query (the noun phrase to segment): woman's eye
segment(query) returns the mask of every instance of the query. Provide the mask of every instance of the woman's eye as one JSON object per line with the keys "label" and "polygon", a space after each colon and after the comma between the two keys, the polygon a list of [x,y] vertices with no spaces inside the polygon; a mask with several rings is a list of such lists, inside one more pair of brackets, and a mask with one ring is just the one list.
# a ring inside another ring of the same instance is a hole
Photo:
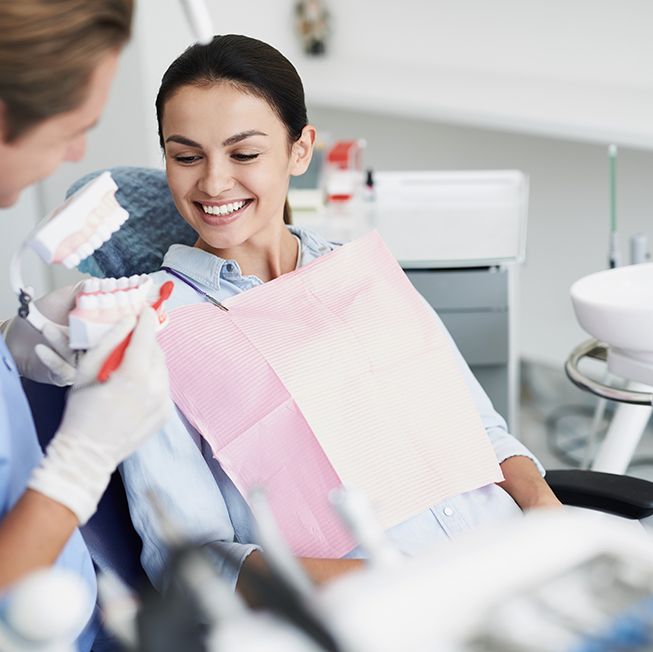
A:
{"label": "woman's eye", "polygon": [[260,155],[257,153],[249,154],[239,153],[235,153],[231,155],[235,160],[243,162],[250,161],[255,159]]}
{"label": "woman's eye", "polygon": [[174,159],[177,162],[183,164],[190,164],[195,162],[195,161],[199,160],[200,157],[195,155],[190,155],[192,156],[175,156]]}

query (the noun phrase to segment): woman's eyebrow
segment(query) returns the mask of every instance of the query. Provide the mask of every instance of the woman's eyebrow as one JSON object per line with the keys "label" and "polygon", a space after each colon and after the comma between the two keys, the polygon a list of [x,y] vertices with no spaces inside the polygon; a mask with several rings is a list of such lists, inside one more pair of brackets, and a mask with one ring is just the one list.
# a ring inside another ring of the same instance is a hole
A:
{"label": "woman's eyebrow", "polygon": [[223,140],[222,146],[227,146],[235,144],[240,142],[252,136],[258,135],[263,136],[267,136],[267,134],[257,130],[248,130],[231,136],[224,141]]}
{"label": "woman's eyebrow", "polygon": [[197,148],[201,148],[200,144],[192,140],[180,135],[174,134],[165,139],[165,143],[171,142],[175,142],[179,144],[191,147]]}

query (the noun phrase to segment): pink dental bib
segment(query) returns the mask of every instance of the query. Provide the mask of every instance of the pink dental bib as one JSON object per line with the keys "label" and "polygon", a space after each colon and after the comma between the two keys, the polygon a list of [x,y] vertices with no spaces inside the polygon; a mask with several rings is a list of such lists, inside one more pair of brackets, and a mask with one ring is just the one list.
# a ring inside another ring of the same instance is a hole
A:
{"label": "pink dental bib", "polygon": [[375,231],[299,269],[225,301],[227,313],[206,302],[172,310],[169,325],[158,335],[167,357],[173,400],[192,425],[204,436],[223,468],[245,497],[256,486],[264,487],[278,525],[297,556],[340,557],[354,546],[328,501],[329,491],[345,482],[366,492],[383,527],[392,527],[448,497],[504,479],[466,384],[447,335]]}

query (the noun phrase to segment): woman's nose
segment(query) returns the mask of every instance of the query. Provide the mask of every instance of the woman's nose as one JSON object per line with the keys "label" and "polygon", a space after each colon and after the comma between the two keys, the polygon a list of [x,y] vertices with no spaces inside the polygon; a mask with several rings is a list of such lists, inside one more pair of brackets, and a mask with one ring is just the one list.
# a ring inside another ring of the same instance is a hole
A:
{"label": "woman's nose", "polygon": [[216,197],[234,187],[234,179],[224,168],[220,168],[216,166],[207,167],[198,184],[200,191],[209,196]]}

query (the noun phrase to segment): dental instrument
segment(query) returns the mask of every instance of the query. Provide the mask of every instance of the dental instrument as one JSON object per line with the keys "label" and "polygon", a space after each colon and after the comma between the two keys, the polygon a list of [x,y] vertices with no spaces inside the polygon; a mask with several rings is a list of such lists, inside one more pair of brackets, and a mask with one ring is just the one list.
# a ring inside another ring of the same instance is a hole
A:
{"label": "dental instrument", "polygon": [[121,579],[117,574],[106,569],[98,572],[97,581],[99,602],[103,611],[103,623],[108,632],[113,635],[123,648],[130,650],[138,649],[138,636],[136,628],[136,619],[140,603],[138,598]]}
{"label": "dental instrument", "polygon": [[202,0],[182,0],[182,5],[191,28],[194,37],[198,43],[205,45],[211,42],[215,34],[213,28],[211,17],[205,2]]}
{"label": "dental instrument", "polygon": [[263,488],[256,488],[249,493],[249,504],[256,522],[258,537],[266,553],[268,561],[278,575],[283,577],[287,582],[301,596],[310,602],[314,589],[313,585],[284,540],[273,516]]}
{"label": "dental instrument", "polygon": [[388,567],[393,566],[400,562],[403,558],[400,552],[393,547],[379,523],[365,494],[360,490],[350,486],[343,487],[330,491],[329,499],[344,523],[366,554],[370,565],[381,567]]}
{"label": "dental instrument", "polygon": [[228,308],[210,295],[202,290],[186,276],[167,266],[161,266],[160,270],[164,271],[177,278],[190,287],[197,293],[215,306],[224,311],[228,311]]}

